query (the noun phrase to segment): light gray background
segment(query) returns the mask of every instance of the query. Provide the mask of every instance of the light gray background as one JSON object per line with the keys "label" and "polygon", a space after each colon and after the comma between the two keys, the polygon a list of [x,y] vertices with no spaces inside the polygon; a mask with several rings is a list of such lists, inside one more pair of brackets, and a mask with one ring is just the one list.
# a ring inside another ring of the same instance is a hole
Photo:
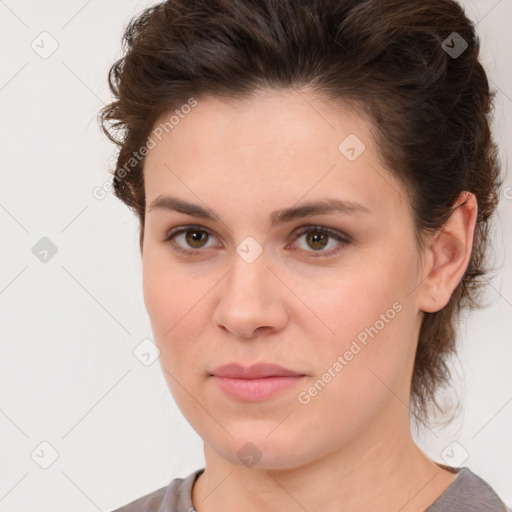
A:
{"label": "light gray background", "polygon": [[[0,483],[0,511],[108,511],[204,466],[201,440],[182,417],[168,391],[157,360],[146,368],[132,353],[142,340],[152,336],[143,302],[137,219],[110,192],[104,200],[94,199],[92,190],[110,180],[108,169],[115,151],[98,129],[95,114],[110,98],[107,86],[107,70],[120,54],[120,40],[124,26],[134,14],[153,3],[133,0],[46,1],[0,0],[1,70],[0,74],[1,136],[0,220],[3,234],[0,283],[2,350],[0,373],[0,433],[2,444]],[[510,323],[512,308],[511,254],[512,180],[509,164],[512,116],[512,67],[510,63],[512,0],[465,1],[469,15],[476,23],[482,42],[483,59],[494,88],[498,88],[495,128],[507,177],[494,235],[498,273],[487,293],[489,307],[473,314],[462,327],[460,362],[454,367],[460,376],[455,384],[466,406],[460,418],[448,429],[437,428],[418,437],[418,442],[431,457],[443,463],[443,454],[461,461],[490,483],[508,504],[512,503],[512,397]],[[42,237],[48,237],[59,251],[44,264],[31,250]],[[49,443],[59,456],[46,470],[40,466],[51,463],[52,448],[42,442]],[[38,54],[50,51],[53,39],[59,46],[47,59]]]}

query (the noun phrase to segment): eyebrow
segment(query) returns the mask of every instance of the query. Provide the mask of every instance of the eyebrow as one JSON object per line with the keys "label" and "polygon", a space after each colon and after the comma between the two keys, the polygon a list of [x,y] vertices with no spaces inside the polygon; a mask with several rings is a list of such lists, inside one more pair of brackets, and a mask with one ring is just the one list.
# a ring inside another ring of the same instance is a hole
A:
{"label": "eyebrow", "polygon": [[[297,219],[317,215],[335,213],[348,215],[363,214],[367,215],[373,213],[367,207],[357,202],[330,198],[306,202],[298,206],[291,207],[271,212],[270,217],[271,227]],[[210,220],[221,221],[220,216],[212,210],[171,196],[159,196],[149,205],[148,212],[158,209],[170,211],[174,211],[199,218]]]}

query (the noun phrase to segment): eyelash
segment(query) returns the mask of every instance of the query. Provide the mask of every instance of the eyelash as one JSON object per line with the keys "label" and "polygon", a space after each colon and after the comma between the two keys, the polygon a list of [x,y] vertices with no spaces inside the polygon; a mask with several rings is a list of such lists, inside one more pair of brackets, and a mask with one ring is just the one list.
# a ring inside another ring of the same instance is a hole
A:
{"label": "eyelash", "polygon": [[[333,256],[339,252],[345,247],[350,245],[352,241],[349,237],[331,229],[326,227],[310,225],[298,228],[295,233],[294,241],[301,237],[303,235],[312,232],[325,234],[341,243],[337,247],[325,252],[313,251],[305,251],[313,253],[311,256],[315,258],[320,257],[326,257]],[[178,235],[192,231],[196,231],[209,234],[207,235],[214,237],[213,233],[209,230],[201,226],[193,225],[190,225],[174,228],[168,232],[163,241],[163,242],[170,243],[174,246],[173,250],[189,255],[196,254],[203,251],[200,249],[192,249],[188,250],[178,246],[174,240]]]}

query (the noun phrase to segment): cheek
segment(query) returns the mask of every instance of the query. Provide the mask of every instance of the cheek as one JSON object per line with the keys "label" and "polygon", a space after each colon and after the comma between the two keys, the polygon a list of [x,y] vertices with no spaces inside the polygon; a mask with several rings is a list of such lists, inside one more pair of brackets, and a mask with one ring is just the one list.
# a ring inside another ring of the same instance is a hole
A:
{"label": "cheek", "polygon": [[[337,376],[331,380],[338,396],[352,395],[345,398],[350,402],[356,388],[359,398],[369,399],[375,394],[377,385],[386,395],[386,385],[392,389],[396,388],[410,361],[414,338],[414,312],[411,304],[407,303],[406,279],[398,277],[398,272],[389,266],[385,269],[376,265],[366,267],[366,272],[356,272],[342,280],[338,279],[335,286],[324,287],[321,304],[317,304],[318,311],[322,312],[320,316],[335,334],[327,338],[331,341],[324,344],[317,366],[322,381],[328,381],[332,374]],[[315,351],[318,355],[318,345]]]}
{"label": "cheek", "polygon": [[194,390],[198,384],[199,377],[204,378],[204,369],[197,363],[202,360],[200,348],[196,342],[200,337],[199,332],[202,328],[199,323],[201,318],[205,319],[205,312],[201,312],[202,305],[197,294],[184,277],[179,278],[179,272],[161,271],[147,264],[144,269],[143,278],[144,301],[150,320],[155,343],[160,351],[159,363],[168,387],[179,408],[188,417],[199,413],[194,410],[194,405],[184,388],[195,394]]}
{"label": "cheek", "polygon": [[191,277],[178,268],[169,268],[165,258],[150,257],[148,253],[143,263],[143,291],[145,306],[150,319],[155,342],[160,351],[160,362],[162,366],[182,381],[191,379],[195,370],[200,371],[197,363],[205,358],[201,354],[199,343],[209,318],[206,308],[208,300],[203,300],[212,286],[210,279],[202,280]]}
{"label": "cheek", "polygon": [[346,340],[356,336],[379,321],[382,315],[394,320],[397,307],[392,307],[396,303],[402,304],[404,295],[398,283],[398,276],[394,276],[391,269],[379,269],[377,265],[361,264],[359,268],[354,268],[329,276],[324,276],[321,281],[315,280],[303,281],[298,292],[304,300],[314,311],[318,311],[318,315],[333,332],[332,340],[341,339]]}
{"label": "cheek", "polygon": [[[302,394],[297,399],[304,412],[304,421],[309,422],[309,417],[329,417],[329,427],[324,427],[326,438],[346,441],[368,426],[393,402],[400,410],[402,406],[396,398],[397,396],[404,404],[408,403],[408,395],[407,386],[410,379],[408,375],[410,356],[404,334],[407,330],[407,320],[404,321],[405,310],[395,303],[395,308],[380,308],[377,303],[367,304],[358,311],[357,319],[353,314],[342,321],[343,315],[339,315],[339,320],[335,327],[337,334],[336,338],[322,354],[321,359],[316,367],[318,371],[301,390]],[[380,319],[376,313],[383,313],[389,322]]]}
{"label": "cheek", "polygon": [[150,318],[155,341],[161,350],[163,345],[169,346],[171,341],[176,337],[176,333],[183,329],[183,325],[188,325],[188,317],[187,312],[194,303],[194,287],[188,283],[179,271],[167,268],[161,258],[145,253],[143,264],[143,291],[145,307]]}
{"label": "cheek", "polygon": [[[154,280],[148,276],[145,286],[145,300],[152,327],[155,342],[160,351],[159,362],[164,379],[176,405],[190,424],[197,428],[197,425],[208,424],[209,417],[205,415],[205,410],[211,410],[210,406],[200,398],[207,378],[207,369],[202,363],[205,359],[205,348],[200,345],[207,313],[197,291],[181,291],[187,286],[186,279],[162,279],[162,275],[156,275]],[[207,430],[204,435],[209,435]]]}

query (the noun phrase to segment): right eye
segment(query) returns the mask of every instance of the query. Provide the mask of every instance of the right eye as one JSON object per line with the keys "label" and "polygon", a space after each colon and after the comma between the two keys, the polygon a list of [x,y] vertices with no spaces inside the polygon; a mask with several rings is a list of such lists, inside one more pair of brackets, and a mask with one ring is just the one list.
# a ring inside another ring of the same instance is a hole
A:
{"label": "right eye", "polygon": [[[191,225],[192,226],[181,226],[171,229],[167,234],[163,242],[169,242],[174,250],[188,254],[196,253],[200,252],[199,249],[209,248],[208,246],[204,245],[213,234],[207,229],[203,227]],[[177,243],[181,236],[183,244]]]}

